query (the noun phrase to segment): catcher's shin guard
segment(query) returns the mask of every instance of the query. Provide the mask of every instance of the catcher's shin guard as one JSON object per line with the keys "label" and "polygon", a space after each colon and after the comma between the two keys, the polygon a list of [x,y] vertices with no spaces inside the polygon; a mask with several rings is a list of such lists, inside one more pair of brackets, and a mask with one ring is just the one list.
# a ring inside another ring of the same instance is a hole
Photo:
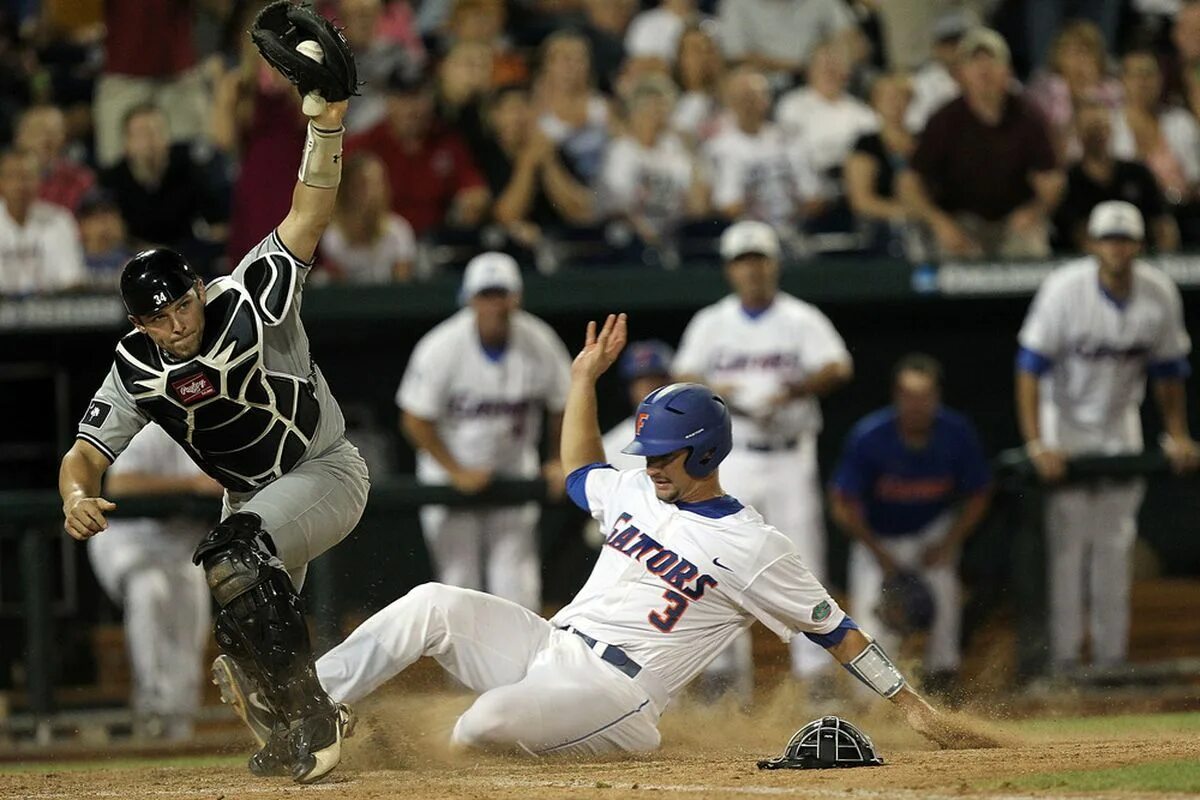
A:
{"label": "catcher's shin guard", "polygon": [[213,623],[218,645],[244,668],[267,695],[271,704],[289,724],[310,716],[334,715],[334,706],[317,681],[307,627],[300,608],[300,600],[287,574],[267,553],[261,520],[257,515],[243,512],[233,515],[215,527],[197,547],[192,560],[204,568],[212,595],[220,607]]}

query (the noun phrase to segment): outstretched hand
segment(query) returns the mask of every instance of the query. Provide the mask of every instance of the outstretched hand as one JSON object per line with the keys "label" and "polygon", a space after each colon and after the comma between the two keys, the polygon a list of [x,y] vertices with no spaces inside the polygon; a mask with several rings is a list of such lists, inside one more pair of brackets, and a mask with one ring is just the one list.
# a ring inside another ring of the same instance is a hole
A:
{"label": "outstretched hand", "polygon": [[609,314],[598,334],[595,320],[588,323],[584,346],[575,359],[572,366],[572,376],[594,382],[615,363],[627,341],[627,318],[625,313],[615,315]]}

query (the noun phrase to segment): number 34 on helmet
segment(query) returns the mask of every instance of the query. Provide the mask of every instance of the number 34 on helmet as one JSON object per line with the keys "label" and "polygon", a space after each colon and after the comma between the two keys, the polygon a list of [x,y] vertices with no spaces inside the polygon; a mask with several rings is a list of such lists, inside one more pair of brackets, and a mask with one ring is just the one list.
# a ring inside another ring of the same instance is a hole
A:
{"label": "number 34 on helmet", "polygon": [[729,410],[724,400],[704,385],[689,383],[676,383],[658,389],[646,396],[639,405],[635,417],[635,439],[621,451],[629,455],[648,457],[661,456],[685,449],[690,450],[683,466],[692,478],[704,478],[711,474],[732,450],[732,426]]}

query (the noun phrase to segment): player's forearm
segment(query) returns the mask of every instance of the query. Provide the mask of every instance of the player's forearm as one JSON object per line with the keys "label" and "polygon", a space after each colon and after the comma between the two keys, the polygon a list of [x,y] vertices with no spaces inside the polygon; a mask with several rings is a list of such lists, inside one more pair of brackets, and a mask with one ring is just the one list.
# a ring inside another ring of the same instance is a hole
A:
{"label": "player's forearm", "polygon": [[1176,439],[1190,439],[1190,431],[1187,416],[1185,383],[1182,379],[1171,378],[1169,379],[1159,379],[1154,382],[1154,393],[1162,420],[1163,427],[1167,434]]}
{"label": "player's forearm", "polygon": [[948,532],[946,538],[946,542],[953,546],[961,545],[976,529],[985,517],[990,506],[991,496],[991,491],[990,487],[969,497]]}
{"label": "player's forearm", "polygon": [[830,493],[830,513],[836,525],[851,539],[862,543],[881,561],[886,561],[890,556],[883,548],[878,538],[868,525],[862,512],[861,506],[857,500],[835,490]]}
{"label": "player's forearm", "polygon": [[561,440],[561,459],[563,472],[568,475],[582,466],[605,461],[601,432],[599,427],[595,383],[573,374],[563,417]]}
{"label": "player's forearm", "polygon": [[109,475],[105,489],[107,494],[111,497],[142,495],[164,495],[193,493],[196,487],[196,481],[194,477],[167,476],[150,473],[120,473]]}
{"label": "player's forearm", "polygon": [[803,397],[807,396],[824,397],[849,382],[853,376],[853,367],[851,361],[836,361],[826,365],[816,373],[803,380],[789,387],[793,397]]}
{"label": "player's forearm", "polygon": [[298,179],[295,185],[291,208],[287,216],[277,229],[280,240],[294,256],[306,262],[311,261],[321,237],[332,218],[341,172],[344,129],[341,125],[341,116],[345,110],[345,104],[331,104],[328,111],[310,121]]}
{"label": "player's forearm", "polygon": [[1040,389],[1038,376],[1025,370],[1018,370],[1015,379],[1015,399],[1017,410],[1020,433],[1025,444],[1039,443],[1041,438],[1039,415],[1039,399]]}
{"label": "player's forearm", "polygon": [[65,509],[78,499],[100,496],[101,482],[105,468],[81,451],[81,446],[77,443],[63,458],[60,466],[59,483],[60,495]]}
{"label": "player's forearm", "polygon": [[563,413],[551,413],[548,415],[546,451],[550,460],[556,459],[560,456],[562,440],[563,420]]}
{"label": "player's forearm", "polygon": [[402,414],[401,426],[402,431],[409,442],[415,449],[426,452],[441,466],[448,472],[453,473],[461,469],[461,465],[452,455],[439,434],[435,423],[406,412]]}

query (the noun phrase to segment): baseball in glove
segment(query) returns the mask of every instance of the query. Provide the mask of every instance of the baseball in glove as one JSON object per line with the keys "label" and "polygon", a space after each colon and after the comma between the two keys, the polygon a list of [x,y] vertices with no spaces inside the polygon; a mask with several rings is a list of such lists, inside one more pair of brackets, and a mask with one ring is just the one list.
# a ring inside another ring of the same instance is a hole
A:
{"label": "baseball in glove", "polygon": [[297,4],[287,0],[277,0],[263,8],[256,18],[250,31],[252,39],[265,60],[295,85],[303,99],[315,94],[326,101],[337,102],[359,94],[356,65],[350,46],[339,30],[307,4]]}
{"label": "baseball in glove", "polygon": [[935,615],[935,607],[932,594],[924,580],[916,572],[906,571],[899,571],[887,577],[884,581],[877,612],[881,620],[890,628],[901,635],[928,631],[933,623]]}

